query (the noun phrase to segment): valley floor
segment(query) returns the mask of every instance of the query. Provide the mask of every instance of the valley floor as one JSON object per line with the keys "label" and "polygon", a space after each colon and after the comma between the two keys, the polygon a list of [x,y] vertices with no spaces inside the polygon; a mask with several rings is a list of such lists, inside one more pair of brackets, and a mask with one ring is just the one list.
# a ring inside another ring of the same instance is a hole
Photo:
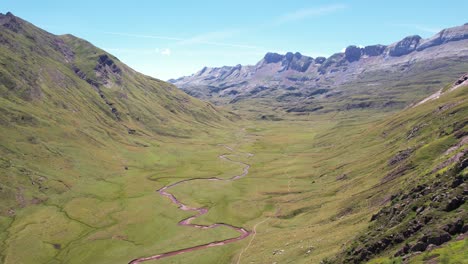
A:
{"label": "valley floor", "polygon": [[244,165],[217,157],[226,154],[231,160],[250,164],[249,174],[233,181],[199,181],[173,186],[170,192],[188,207],[209,208],[208,213],[192,220],[192,224],[207,225],[222,223],[245,228],[253,233],[238,242],[182,254],[144,263],[316,263],[343,250],[351,239],[368,226],[370,217],[388,200],[387,191],[397,186],[382,185],[382,166],[386,166],[388,157],[384,155],[385,139],[380,137],[378,121],[391,114],[379,114],[363,112],[345,114],[302,116],[294,120],[268,121],[238,121],[235,126],[219,129],[187,139],[140,137],[137,144],[129,145],[117,155],[104,158],[107,162],[86,173],[104,173],[93,180],[64,179],[63,184],[73,180],[73,187],[61,194],[52,195],[41,203],[17,211],[15,217],[0,217],[2,263],[127,263],[131,260],[236,237],[240,234],[226,225],[210,229],[202,229],[178,225],[179,221],[194,215],[193,211],[180,210],[166,197],[155,192],[163,187],[189,178],[213,178],[227,179],[243,173]]}

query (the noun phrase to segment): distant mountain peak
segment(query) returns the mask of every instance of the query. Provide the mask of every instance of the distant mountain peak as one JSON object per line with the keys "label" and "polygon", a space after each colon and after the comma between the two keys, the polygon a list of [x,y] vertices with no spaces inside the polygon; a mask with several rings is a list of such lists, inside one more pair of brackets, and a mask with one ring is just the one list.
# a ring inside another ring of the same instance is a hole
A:
{"label": "distant mountain peak", "polygon": [[[430,38],[424,39],[417,35],[408,36],[389,45],[378,44],[365,46],[351,45],[346,48],[344,52],[339,52],[327,57],[318,57],[314,58],[297,52],[288,52],[284,54],[269,51],[255,66],[225,66],[217,68],[205,68],[194,75],[170,81],[180,88],[192,95],[206,99],[214,98],[225,98],[233,102],[243,99],[272,93],[281,100],[285,98],[304,97],[311,98],[332,96],[332,91],[337,87],[369,77],[369,72],[380,71],[399,76],[411,71],[413,66],[419,63],[428,69],[436,67],[437,61],[442,62],[450,58],[459,61],[468,56],[468,25],[463,25],[442,30]],[[374,86],[385,85],[379,83],[370,84]],[[395,105],[394,101],[388,105]],[[356,105],[367,105],[359,103]]]}

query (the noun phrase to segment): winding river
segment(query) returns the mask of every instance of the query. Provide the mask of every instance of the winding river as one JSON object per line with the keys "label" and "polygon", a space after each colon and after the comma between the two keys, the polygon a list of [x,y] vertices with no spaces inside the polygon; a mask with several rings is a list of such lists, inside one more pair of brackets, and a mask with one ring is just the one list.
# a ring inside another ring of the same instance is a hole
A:
{"label": "winding river", "polygon": [[[249,171],[250,165],[242,162],[232,160],[228,158],[228,154],[224,154],[217,157],[227,161],[244,165],[242,174],[236,175],[227,179],[223,179],[215,177],[207,178],[195,178],[187,179],[165,186],[157,191],[161,195],[170,199],[172,203],[178,206],[178,208],[184,211],[194,211],[196,214],[180,221],[177,225],[188,226],[195,228],[204,229],[215,228],[220,226],[224,226],[232,229],[238,232],[239,236],[227,239],[208,243],[186,248],[180,249],[151,256],[138,258],[129,262],[129,264],[136,264],[152,260],[156,260],[189,252],[203,249],[211,247],[221,246],[226,244],[233,243],[246,238],[252,233],[245,228],[233,226],[225,223],[216,223],[209,225],[200,225],[191,223],[193,220],[207,213],[209,209],[205,208],[196,208],[188,206],[177,199],[174,195],[169,192],[169,189],[176,186],[187,182],[194,181],[234,181],[247,175]],[[231,151],[235,151],[232,148],[226,145],[220,145]],[[250,153],[246,153],[249,157],[254,155]]]}

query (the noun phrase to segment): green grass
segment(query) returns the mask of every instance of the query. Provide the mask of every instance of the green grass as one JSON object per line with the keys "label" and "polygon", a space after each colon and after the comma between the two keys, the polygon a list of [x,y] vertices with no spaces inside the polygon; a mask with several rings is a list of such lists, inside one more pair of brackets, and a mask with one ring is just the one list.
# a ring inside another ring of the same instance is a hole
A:
{"label": "green grass", "polygon": [[[221,222],[252,229],[256,226],[257,234],[236,243],[181,255],[159,261],[163,263],[237,263],[241,253],[240,263],[318,263],[343,251],[368,230],[370,217],[387,203],[391,194],[433,179],[432,169],[452,156],[442,154],[459,141],[453,133],[466,132],[467,88],[462,88],[428,104],[398,112],[370,109],[300,115],[286,112],[267,100],[245,101],[220,109],[187,96],[170,85],[135,72],[111,56],[124,75],[118,84],[118,75],[101,80],[94,70],[98,56],[104,52],[72,36],[53,36],[28,24],[23,24],[23,33],[18,35],[2,29],[2,37],[14,43],[14,47],[0,46],[0,60],[14,62],[1,66],[0,128],[0,263],[126,263],[134,258],[152,255],[237,236],[236,232],[224,227],[200,230],[176,224],[193,213],[180,210],[166,198],[156,192],[160,187],[186,179],[216,177],[227,179],[242,172],[243,165],[218,159],[218,155],[229,154],[230,159],[251,164],[248,176],[234,181],[195,181],[174,187],[170,191],[187,205],[208,207],[210,212],[193,222],[203,224]],[[91,80],[113,82],[111,86],[100,85],[104,94],[121,113],[121,121],[117,119],[93,87],[76,75],[61,53],[50,43],[61,39],[76,55],[75,63]],[[384,179],[396,169],[387,163],[399,151],[414,147],[414,151],[405,162],[413,165],[404,174]],[[440,256],[454,262],[465,257],[459,241],[437,251]],[[392,249],[375,256],[374,264],[388,259],[394,253]],[[423,96],[424,91],[412,91],[406,98]],[[265,121],[258,118],[264,114],[275,117]],[[236,150],[232,152],[218,144],[226,144]],[[327,106],[331,109],[340,106],[334,102]],[[128,134],[128,128],[135,129],[135,134]],[[25,35],[36,36],[34,42]]]}

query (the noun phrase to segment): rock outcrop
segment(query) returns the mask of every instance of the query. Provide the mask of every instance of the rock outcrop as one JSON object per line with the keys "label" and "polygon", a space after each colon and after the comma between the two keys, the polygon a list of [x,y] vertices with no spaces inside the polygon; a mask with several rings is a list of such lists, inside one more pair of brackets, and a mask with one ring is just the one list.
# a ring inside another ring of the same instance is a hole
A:
{"label": "rock outcrop", "polygon": [[378,56],[384,53],[386,46],[384,45],[372,45],[364,47],[363,51],[363,55],[372,56]]}
{"label": "rock outcrop", "polygon": [[418,45],[421,40],[421,37],[417,35],[413,35],[415,36],[409,36],[398,42],[389,46],[389,51],[388,51],[390,56],[398,57],[401,56],[406,55],[416,50],[416,49]]}
{"label": "rock outcrop", "polygon": [[352,62],[356,61],[360,59],[362,54],[362,49],[358,47],[353,45],[354,46],[348,46],[345,51],[345,57],[347,61]]}
{"label": "rock outcrop", "polygon": [[264,57],[264,59],[265,63],[269,64],[270,63],[276,63],[281,61],[282,60],[284,56],[277,53],[272,53],[268,52]]}
{"label": "rock outcrop", "polygon": [[[423,39],[419,36],[409,36],[388,46],[379,44],[360,47],[356,45],[348,46],[344,52],[336,53],[328,57],[319,57],[313,58],[297,52],[290,52],[283,54],[268,52],[256,65],[226,66],[215,68],[206,67],[194,75],[168,80],[191,95],[218,103],[235,102],[249,98],[269,95],[278,101],[304,99],[334,99],[352,92],[348,89],[338,89],[344,86],[353,86],[357,83],[367,82],[366,86],[361,88],[366,90],[371,89],[373,96],[377,90],[389,92],[389,84],[372,81],[375,76],[383,75],[392,80],[399,80],[404,76],[417,76],[424,67],[425,74],[432,70],[435,74],[427,80],[418,82],[425,82],[425,89],[439,88],[441,74],[440,69],[445,69],[447,80],[458,77],[461,72],[455,72],[450,70],[452,64],[468,64],[468,25],[443,30],[430,39]],[[391,108],[402,107],[407,103],[403,97],[390,99],[386,96],[377,102],[369,100],[356,100],[342,107],[343,109],[387,107]],[[312,95],[311,92],[318,89],[326,89],[330,91],[325,95]],[[257,92],[256,87],[268,87],[268,89]],[[295,90],[295,94],[289,93],[291,89]],[[295,106],[290,109],[303,109]],[[456,68],[463,69],[463,65]],[[394,75],[391,79],[388,74]]]}
{"label": "rock outcrop", "polygon": [[439,33],[432,37],[421,42],[417,49],[417,51],[421,51],[430,47],[441,45],[448,42],[461,40],[468,39],[468,25],[465,24],[465,25],[442,30]]}

